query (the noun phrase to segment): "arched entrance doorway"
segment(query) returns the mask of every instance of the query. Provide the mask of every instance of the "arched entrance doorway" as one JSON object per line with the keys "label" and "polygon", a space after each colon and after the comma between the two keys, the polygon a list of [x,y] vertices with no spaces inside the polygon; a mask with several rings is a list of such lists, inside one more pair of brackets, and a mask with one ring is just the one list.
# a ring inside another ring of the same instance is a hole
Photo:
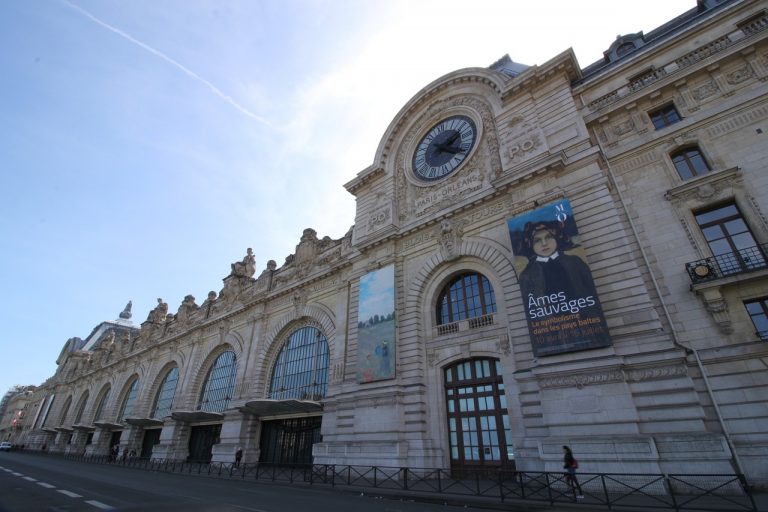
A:
{"label": "arched entrance doorway", "polygon": [[514,469],[514,450],[500,364],[498,360],[483,358],[459,362],[444,369],[444,379],[449,436],[451,468],[455,472],[477,469]]}

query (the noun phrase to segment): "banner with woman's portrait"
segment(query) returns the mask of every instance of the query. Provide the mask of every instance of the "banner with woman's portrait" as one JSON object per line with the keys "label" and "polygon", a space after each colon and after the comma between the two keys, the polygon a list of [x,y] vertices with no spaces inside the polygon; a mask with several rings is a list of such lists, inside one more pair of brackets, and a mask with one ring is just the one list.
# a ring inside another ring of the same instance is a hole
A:
{"label": "banner with woman's portrait", "polygon": [[609,334],[590,268],[587,263],[569,200],[563,199],[509,219],[507,223],[515,259],[514,264],[523,299],[534,355],[543,356],[607,346],[611,343]]}

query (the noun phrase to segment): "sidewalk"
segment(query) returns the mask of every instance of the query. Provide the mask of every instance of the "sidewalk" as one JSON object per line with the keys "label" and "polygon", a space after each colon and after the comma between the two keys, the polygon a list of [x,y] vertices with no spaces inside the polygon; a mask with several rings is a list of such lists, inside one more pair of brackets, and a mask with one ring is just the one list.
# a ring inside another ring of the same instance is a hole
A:
{"label": "sidewalk", "polygon": [[494,510],[549,512],[603,511],[612,510],[632,512],[676,510],[714,512],[768,512],[768,492],[753,493],[754,506],[742,487],[742,481],[734,475],[663,475],[582,473],[579,478],[585,498],[576,500],[561,473],[517,472],[500,473],[494,478],[459,478],[451,476],[450,471],[441,469],[417,470],[410,468],[310,465],[285,466],[262,463],[244,464],[138,459],[112,461],[106,456],[78,456],[28,451],[29,454],[58,457],[80,462],[117,465],[137,470],[181,474],[209,478],[241,480],[270,485],[330,488],[342,492],[396,500],[409,500],[440,504],[449,504]]}

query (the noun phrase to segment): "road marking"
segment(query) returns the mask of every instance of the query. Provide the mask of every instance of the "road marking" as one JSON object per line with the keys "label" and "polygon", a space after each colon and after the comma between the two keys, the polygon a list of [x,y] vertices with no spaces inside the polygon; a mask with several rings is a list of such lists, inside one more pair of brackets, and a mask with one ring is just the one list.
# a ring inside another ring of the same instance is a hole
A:
{"label": "road marking", "polygon": [[56,487],[55,486],[44,482],[37,482],[37,485],[39,485],[43,487],[48,489],[52,489]]}
{"label": "road marking", "polygon": [[19,476],[20,477],[24,476],[23,474],[16,472],[12,472],[11,474],[15,476]]}
{"label": "road marking", "polygon": [[23,479],[33,482],[37,482],[37,479],[28,476],[24,476]]}
{"label": "road marking", "polygon": [[73,492],[65,490],[59,489],[58,488],[57,492],[61,493],[67,496],[74,498],[81,498],[82,496]]}
{"label": "road marking", "polygon": [[256,512],[268,512],[262,509],[258,509],[242,506],[233,504],[229,504],[227,505],[232,506],[241,509]]}
{"label": "road marking", "polygon": [[89,500],[84,502],[87,503],[93,506],[103,510],[112,510],[115,508],[113,507],[95,500]]}

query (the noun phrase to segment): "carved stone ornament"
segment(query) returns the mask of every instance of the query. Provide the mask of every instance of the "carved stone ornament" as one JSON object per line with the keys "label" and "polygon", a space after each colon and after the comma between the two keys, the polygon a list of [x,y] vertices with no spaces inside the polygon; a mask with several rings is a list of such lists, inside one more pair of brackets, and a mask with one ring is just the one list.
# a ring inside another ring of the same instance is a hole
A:
{"label": "carved stone ornament", "polygon": [[219,294],[219,299],[223,301],[223,305],[228,307],[235,303],[235,302],[240,295],[242,290],[241,278],[237,276],[229,276],[224,279],[224,287]]}
{"label": "carved stone ornament", "polygon": [[515,166],[535,156],[545,152],[548,148],[546,144],[544,135],[535,119],[527,120],[520,116],[514,116],[506,125],[507,134],[503,136],[505,143],[504,145],[505,149],[504,155],[507,166]]}
{"label": "carved stone ornament", "polygon": [[176,319],[181,326],[186,326],[191,320],[193,315],[199,310],[199,306],[195,302],[195,297],[191,295],[186,295],[184,299],[180,306],[176,315]]}
{"label": "carved stone ornament", "polygon": [[455,225],[452,221],[446,219],[441,222],[436,234],[436,238],[438,239],[443,257],[446,261],[450,261],[459,257],[461,253],[461,244],[463,231],[459,225]]}
{"label": "carved stone ornament", "polygon": [[650,380],[659,380],[667,378],[684,377],[688,375],[687,367],[683,364],[666,366],[634,369],[627,370],[625,373],[628,381],[635,382]]}
{"label": "carved stone ornament", "polygon": [[749,65],[746,65],[726,75],[726,80],[729,84],[734,85],[742,82],[747,80],[753,76],[753,72]]}
{"label": "carved stone ornament", "polygon": [[597,385],[624,381],[624,373],[620,370],[611,370],[607,371],[585,374],[580,374],[560,375],[552,377],[544,377],[539,381],[542,389],[546,389],[564,387],[575,387],[580,389],[588,385]]}
{"label": "carved stone ornament", "polygon": [[613,131],[617,136],[621,136],[631,132],[635,129],[635,124],[632,118],[628,119],[618,123],[613,126]]}
{"label": "carved stone ornament", "polygon": [[303,311],[307,303],[307,294],[302,290],[295,290],[291,298],[295,316],[298,317],[302,316]]}
{"label": "carved stone ornament", "polygon": [[707,83],[693,89],[692,94],[693,98],[699,102],[709,97],[714,95],[720,91],[715,80],[711,80],[711,81]]}
{"label": "carved stone ornament", "polygon": [[[693,207],[701,206],[701,201],[710,201],[716,198],[722,198],[735,195],[735,191],[744,191],[743,174],[738,167],[718,171],[716,170],[685,182],[678,186],[668,190],[665,194],[665,199],[671,201],[679,208],[686,211]],[[686,203],[693,200],[695,203]]]}
{"label": "carved stone ornament", "polygon": [[204,316],[204,318],[208,318],[210,316],[213,304],[214,304],[217,298],[217,293],[214,291],[209,291],[208,295],[206,299],[203,303],[200,308]]}
{"label": "carved stone ornament", "polygon": [[128,320],[132,317],[131,308],[132,310],[132,301],[129,300],[123,311],[119,314],[119,318],[123,319]]}
{"label": "carved stone ornament", "polygon": [[498,345],[498,351],[507,356],[511,354],[511,349],[509,336],[506,332],[505,334],[500,335]]}
{"label": "carved stone ornament", "polygon": [[151,311],[148,316],[147,321],[156,324],[161,324],[165,322],[168,312],[168,303],[163,302],[162,298],[158,298],[157,301],[158,305]]}
{"label": "carved stone ornament", "polygon": [[702,290],[700,294],[707,310],[712,316],[719,329],[722,334],[731,334],[733,331],[732,322],[729,313],[726,300],[722,295],[719,288],[709,288],[711,289]]}
{"label": "carved stone ornament", "polygon": [[256,262],[255,261],[255,257],[253,253],[252,248],[248,248],[246,256],[239,262],[231,263],[231,275],[241,277],[245,277],[250,278],[254,275]]}

